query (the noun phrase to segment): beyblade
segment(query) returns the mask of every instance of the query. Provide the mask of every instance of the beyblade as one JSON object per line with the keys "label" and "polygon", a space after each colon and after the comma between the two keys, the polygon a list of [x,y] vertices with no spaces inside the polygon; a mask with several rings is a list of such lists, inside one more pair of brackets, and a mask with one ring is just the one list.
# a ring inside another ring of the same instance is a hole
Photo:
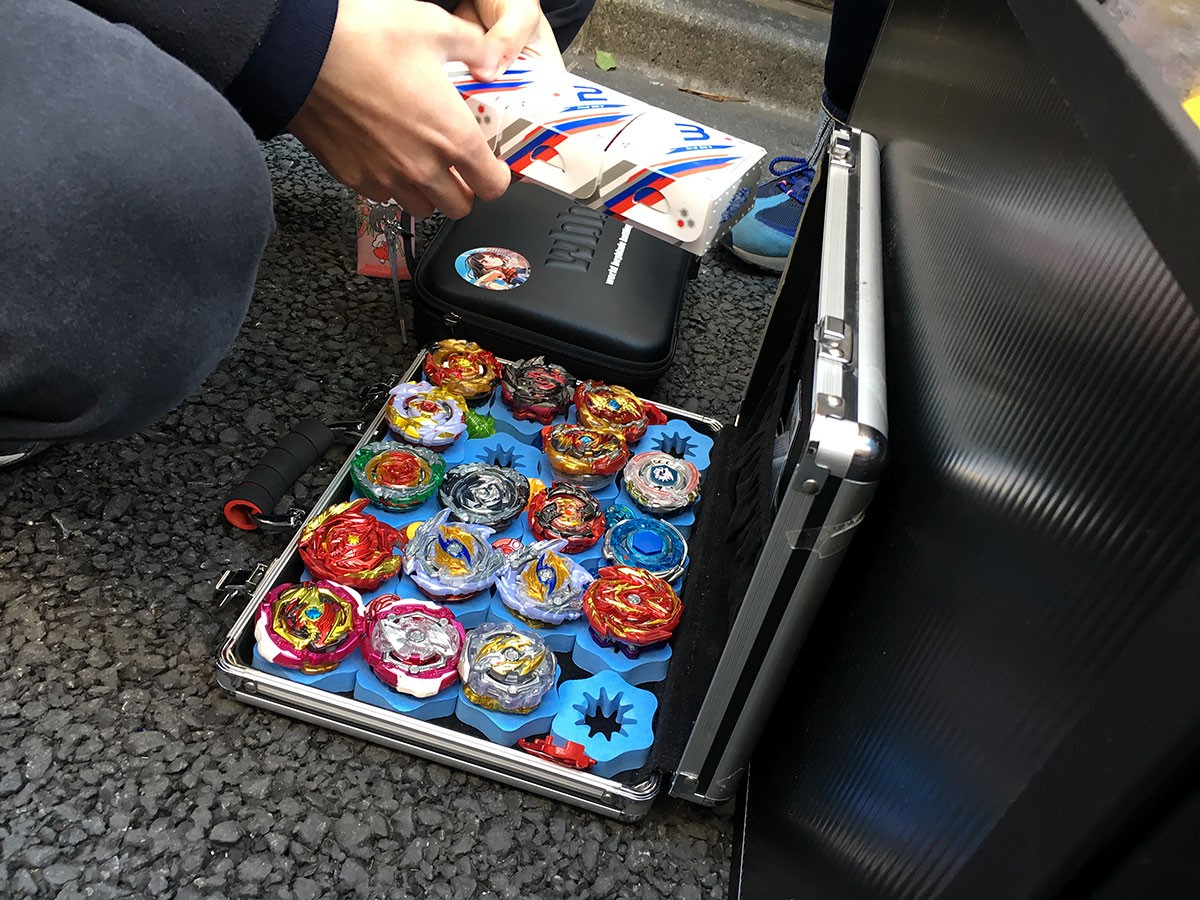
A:
{"label": "beyblade", "polygon": [[519,619],[533,627],[555,626],[582,616],[582,593],[594,579],[586,570],[559,552],[568,544],[562,539],[536,542],[510,554],[497,579],[497,589],[502,601]]}
{"label": "beyblade", "polygon": [[501,538],[492,542],[493,547],[501,551],[507,557],[524,546],[522,542],[519,538],[510,537],[508,538]]}
{"label": "beyblade", "polygon": [[586,590],[584,596],[584,613],[588,620],[592,637],[602,647],[615,646],[628,657],[635,658],[643,651],[664,645],[670,638],[682,614],[682,602],[667,582],[642,569],[622,566],[608,566],[599,569],[599,576]]}
{"label": "beyblade", "polygon": [[554,654],[537,634],[509,623],[486,622],[469,632],[459,665],[463,691],[468,700],[484,708],[522,714],[530,713],[556,684],[557,664]]}
{"label": "beyblade", "polygon": [[529,501],[530,481],[515,469],[476,462],[455,466],[447,472],[438,492],[438,502],[451,512],[454,518],[463,522],[486,525],[498,531],[503,530],[519,516]]}
{"label": "beyblade", "polygon": [[598,490],[610,484],[629,458],[629,450],[623,437],[614,431],[569,424],[550,425],[542,430],[543,448],[557,479],[591,490]]}
{"label": "beyblade", "polygon": [[691,462],[661,451],[647,451],[633,456],[625,466],[623,476],[625,489],[638,507],[647,512],[663,515],[679,512],[693,505],[700,497],[700,473],[698,468]]}
{"label": "beyblade", "polygon": [[668,582],[675,581],[682,573],[687,560],[688,546],[682,534],[672,524],[646,518],[632,518],[621,521],[607,531],[604,538],[603,553],[605,560],[614,565],[643,569]]}
{"label": "beyblade", "polygon": [[470,524],[448,524],[451,510],[443,509],[416,529],[404,549],[404,570],[423,593],[436,601],[449,602],[466,599],[492,586],[504,561],[503,553],[491,545],[493,530],[485,526]]}
{"label": "beyblade", "polygon": [[399,570],[403,557],[392,554],[401,539],[401,532],[364,511],[368,502],[365,498],[346,503],[335,504],[308,522],[301,531],[298,547],[301,558],[314,576],[363,590],[374,590]]}
{"label": "beyblade", "polygon": [[385,414],[389,429],[400,440],[442,451],[468,430],[464,418],[466,407],[463,398],[444,387],[437,387],[427,382],[407,382],[396,386],[390,392]]}
{"label": "beyblade", "polygon": [[548,734],[541,737],[520,739],[517,743],[520,748],[537,757],[579,770],[585,770],[595,765],[596,761],[587,755],[583,746],[575,742],[567,741],[562,745],[556,744],[552,735]]}
{"label": "beyblade", "polygon": [[543,356],[508,364],[505,368],[501,385],[502,401],[511,408],[514,418],[550,424],[553,418],[566,412],[571,402],[575,379],[560,366],[546,362]]}
{"label": "beyblade", "polygon": [[481,402],[490,396],[501,376],[501,367],[493,354],[472,342],[453,339],[446,339],[436,343],[429,348],[424,366],[425,375],[432,383],[448,388],[472,403]]}
{"label": "beyblade", "polygon": [[357,451],[351,461],[350,476],[357,489],[374,505],[387,510],[400,511],[418,506],[430,498],[437,491],[445,472],[445,460],[440,454],[427,448],[393,441],[382,441],[366,444]]}
{"label": "beyblade", "polygon": [[592,546],[604,535],[605,519],[597,500],[584,489],[568,483],[554,481],[549,490],[538,492],[531,498],[528,509],[528,520],[534,536],[541,540],[562,539],[568,541],[564,549],[569,553],[577,553]]}
{"label": "beyblade", "polygon": [[393,594],[384,594],[373,599],[367,607],[361,653],[379,679],[401,693],[420,698],[432,697],[457,680],[457,668],[465,640],[464,628],[449,609],[426,600],[401,598]]}
{"label": "beyblade", "polygon": [[637,517],[636,513],[628,507],[621,504],[614,504],[604,508],[604,514],[606,527],[610,529],[621,521]]}
{"label": "beyblade", "polygon": [[267,593],[257,609],[254,630],[258,652],[267,661],[312,675],[331,671],[359,645],[364,629],[360,595],[349,588],[324,580],[279,585]]}
{"label": "beyblade", "polygon": [[615,431],[623,436],[628,444],[636,443],[644,436],[650,424],[663,424],[668,420],[657,407],[642,400],[626,388],[594,380],[584,380],[577,385],[574,395],[578,423],[588,427]]}

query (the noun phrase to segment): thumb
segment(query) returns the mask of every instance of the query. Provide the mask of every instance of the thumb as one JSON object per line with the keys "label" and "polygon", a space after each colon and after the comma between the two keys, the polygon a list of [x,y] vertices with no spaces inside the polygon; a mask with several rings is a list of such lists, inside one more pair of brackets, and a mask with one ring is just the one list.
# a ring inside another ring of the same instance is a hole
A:
{"label": "thumb", "polygon": [[540,9],[537,3],[517,2],[504,4],[500,15],[487,31],[486,39],[491,55],[492,70],[491,78],[507,69],[530,41],[537,30],[540,18]]}
{"label": "thumb", "polygon": [[462,61],[477,77],[492,66],[491,49],[484,32],[480,26],[455,16],[446,15],[442,21],[441,47],[445,61]]}

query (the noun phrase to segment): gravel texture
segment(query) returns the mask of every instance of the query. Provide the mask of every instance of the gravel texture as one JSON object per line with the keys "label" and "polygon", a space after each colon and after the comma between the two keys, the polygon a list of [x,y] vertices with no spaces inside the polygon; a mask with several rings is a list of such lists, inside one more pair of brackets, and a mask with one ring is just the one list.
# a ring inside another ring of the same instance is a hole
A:
{"label": "gravel texture", "polygon": [[[255,299],[233,351],[197,394],[160,424],[123,442],[52,449],[30,464],[0,471],[0,639],[6,676],[0,682],[0,897],[237,897],[592,898],[725,897],[731,844],[730,821],[720,813],[662,799],[642,823],[626,825],[227,700],[215,685],[215,651],[232,617],[209,606],[211,587],[222,568],[266,560],[282,547],[282,537],[234,531],[220,516],[224,494],[296,417],[314,415],[333,421],[354,416],[362,388],[404,368],[418,348],[400,340],[389,284],[354,275],[352,199],[291,139],[266,147],[276,187],[278,230],[263,260]],[[754,354],[776,280],[711,253],[687,296],[676,363],[656,392],[657,398],[717,416],[731,416]],[[332,451],[296,488],[297,503],[314,500],[336,467],[344,448]]]}

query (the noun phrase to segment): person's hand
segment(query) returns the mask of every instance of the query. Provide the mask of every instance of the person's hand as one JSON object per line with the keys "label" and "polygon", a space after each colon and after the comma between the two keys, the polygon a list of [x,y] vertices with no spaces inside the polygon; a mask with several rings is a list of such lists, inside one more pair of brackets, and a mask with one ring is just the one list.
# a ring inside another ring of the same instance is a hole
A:
{"label": "person's hand", "polygon": [[560,68],[565,67],[553,32],[537,0],[462,0],[455,9],[454,15],[485,28],[489,51],[489,64],[483,67],[468,64],[473,74],[485,81],[492,80],[504,71],[520,53],[524,53],[542,58]]}
{"label": "person's hand", "polygon": [[474,194],[488,201],[499,197],[510,183],[510,171],[489,149],[475,120],[441,67],[447,61],[460,60],[479,73],[495,66],[496,52],[479,25],[451,15],[434,4],[409,0],[341,0],[331,41],[314,88],[289,128],[336,178],[372,200],[385,201],[393,198],[414,217],[428,215],[435,207],[454,219],[469,213]]}

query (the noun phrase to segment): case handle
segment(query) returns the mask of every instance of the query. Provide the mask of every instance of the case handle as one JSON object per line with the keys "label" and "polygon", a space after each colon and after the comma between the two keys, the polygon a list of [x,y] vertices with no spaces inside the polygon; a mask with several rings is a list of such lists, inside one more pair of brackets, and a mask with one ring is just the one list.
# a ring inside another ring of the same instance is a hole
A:
{"label": "case handle", "polygon": [[275,520],[270,517],[275,507],[304,471],[325,453],[335,443],[335,433],[327,426],[317,419],[306,419],[296,424],[246,475],[241,482],[229,495],[224,505],[224,516],[233,526],[246,530],[255,530],[261,527],[289,528],[299,524],[290,517],[286,520]]}

